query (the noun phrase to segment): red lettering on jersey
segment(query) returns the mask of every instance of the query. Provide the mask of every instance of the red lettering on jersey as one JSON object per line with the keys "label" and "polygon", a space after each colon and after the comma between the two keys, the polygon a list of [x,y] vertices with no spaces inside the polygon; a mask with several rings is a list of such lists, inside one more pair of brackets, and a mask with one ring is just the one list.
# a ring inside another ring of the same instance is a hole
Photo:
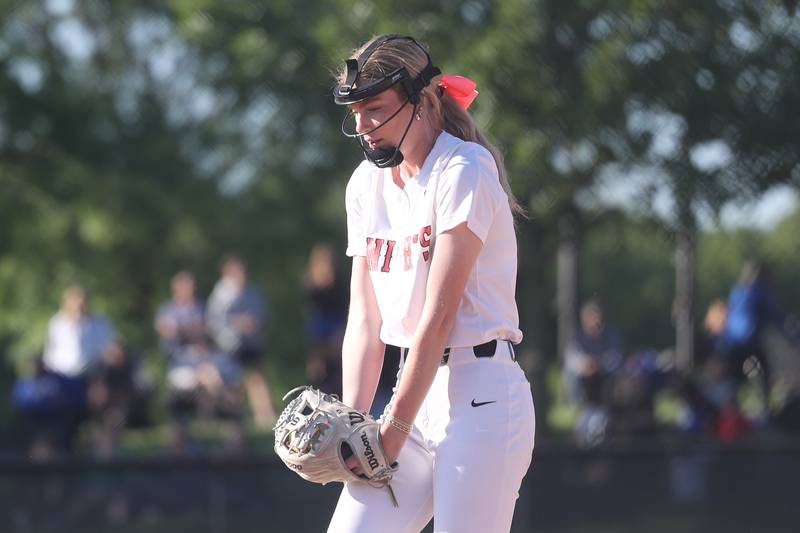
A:
{"label": "red lettering on jersey", "polygon": [[[380,269],[381,272],[390,272],[390,265],[396,241],[367,237],[367,255],[368,267],[370,271],[376,271]],[[379,267],[380,258],[384,243],[387,245],[385,251],[383,263],[381,267]]]}
{"label": "red lettering on jersey", "polygon": [[411,250],[411,245],[412,241],[416,243],[416,235],[414,235],[413,238],[410,236],[405,237],[403,245],[404,271],[412,269]]}
{"label": "red lettering on jersey", "polygon": [[396,241],[392,240],[386,241],[387,245],[383,267],[381,269],[382,272],[390,272],[390,264],[393,253],[393,251]]}
{"label": "red lettering on jersey", "polygon": [[384,240],[382,239],[375,239],[371,237],[367,237],[367,253],[368,267],[370,271],[378,270],[378,265],[380,253]]}
{"label": "red lettering on jersey", "polygon": [[430,246],[431,242],[430,241],[432,230],[431,224],[421,229],[419,235],[420,246],[424,249],[422,254],[424,261],[428,261],[430,256],[429,250],[427,250]]}
{"label": "red lettering on jersey", "polygon": [[[386,273],[390,272],[392,259],[397,241],[367,237],[367,257],[368,267],[370,271],[380,271]],[[429,225],[420,230],[418,234],[410,235],[404,238],[402,243],[403,263],[403,268],[405,271],[410,270],[414,267],[412,255],[412,244],[419,244],[422,250],[422,254],[423,260],[427,262],[430,258],[430,252],[432,227]],[[384,251],[384,243],[387,245]],[[383,260],[381,264],[381,256],[383,256]]]}

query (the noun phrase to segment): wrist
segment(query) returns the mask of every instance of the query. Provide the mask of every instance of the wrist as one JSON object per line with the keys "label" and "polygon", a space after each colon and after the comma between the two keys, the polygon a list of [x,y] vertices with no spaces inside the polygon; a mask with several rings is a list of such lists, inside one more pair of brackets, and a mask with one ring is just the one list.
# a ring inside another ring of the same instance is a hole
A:
{"label": "wrist", "polygon": [[400,449],[408,439],[409,435],[386,422],[384,422],[380,429],[381,442],[384,447],[384,451],[391,457],[393,462],[396,457]]}
{"label": "wrist", "polygon": [[387,414],[384,419],[386,425],[401,433],[405,435],[409,435],[411,433],[413,425],[391,414]]}

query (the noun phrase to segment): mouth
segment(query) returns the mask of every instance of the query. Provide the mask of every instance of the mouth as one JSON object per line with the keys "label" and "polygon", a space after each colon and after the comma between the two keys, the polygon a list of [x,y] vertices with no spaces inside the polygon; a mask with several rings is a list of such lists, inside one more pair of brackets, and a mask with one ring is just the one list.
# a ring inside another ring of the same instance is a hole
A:
{"label": "mouth", "polygon": [[376,139],[365,139],[369,147],[373,149],[378,148],[380,143],[381,143],[382,139],[378,138]]}

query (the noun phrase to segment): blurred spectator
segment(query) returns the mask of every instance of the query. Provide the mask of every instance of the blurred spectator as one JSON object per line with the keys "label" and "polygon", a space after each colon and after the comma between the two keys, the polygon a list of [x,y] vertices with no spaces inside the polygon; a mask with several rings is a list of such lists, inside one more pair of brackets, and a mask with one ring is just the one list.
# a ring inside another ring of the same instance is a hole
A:
{"label": "blurred spectator", "polygon": [[627,436],[651,434],[658,430],[655,418],[655,395],[668,383],[670,368],[663,363],[663,355],[652,349],[646,349],[632,353],[626,357],[621,368],[612,378],[611,396],[610,431],[617,435]]}
{"label": "blurred spectator", "polygon": [[234,422],[235,442],[231,446],[237,448],[241,445],[241,392],[242,374],[241,367],[232,355],[218,350],[208,336],[203,336],[191,343],[179,348],[170,362],[167,377],[170,401],[170,410],[174,420],[173,435],[173,445],[176,451],[185,452],[189,444],[188,424],[191,418],[227,420]]}
{"label": "blurred spectator", "polygon": [[697,334],[695,340],[695,357],[694,362],[695,366],[700,367],[708,360],[714,357],[718,357],[724,355],[724,350],[723,337],[727,320],[727,304],[721,299],[715,299],[710,303],[705,315],[701,328]]}
{"label": "blurred spectator", "polygon": [[87,297],[83,288],[75,285],[67,288],[63,293],[61,309],[49,321],[45,350],[42,357],[36,359],[33,377],[18,380],[13,393],[14,406],[23,417],[23,422],[31,433],[31,455],[37,458],[46,458],[53,454],[72,450],[79,426],[86,418],[88,378],[98,369],[104,350],[114,340],[116,335],[108,319],[88,314]]}
{"label": "blurred spectator", "polygon": [[318,243],[311,250],[306,278],[306,292],[310,306],[309,327],[309,351],[306,363],[306,375],[310,383],[326,392],[341,396],[342,381],[341,368],[341,350],[348,305],[347,284],[336,267],[333,250],[328,243]]}
{"label": "blurred spectator", "polygon": [[268,385],[260,365],[264,348],[263,332],[267,318],[265,300],[256,287],[248,282],[247,271],[244,263],[239,257],[229,257],[223,263],[221,270],[221,277],[213,289],[207,305],[207,324],[214,340],[219,348],[235,357],[245,370],[244,382],[250,404],[256,423],[263,428],[269,427],[275,421],[275,414]]}
{"label": "blurred spectator", "polygon": [[581,413],[576,429],[576,437],[581,444],[590,445],[599,443],[604,437],[608,419],[608,392],[609,377],[620,368],[622,361],[621,343],[618,334],[606,325],[603,310],[598,301],[590,300],[583,305],[580,312],[580,325],[574,339],[568,344],[565,354],[565,376],[567,391],[571,401],[580,407]]}
{"label": "blurred spectator", "polygon": [[89,414],[93,422],[93,436],[95,451],[102,456],[110,456],[118,446],[120,436],[125,428],[144,423],[146,419],[146,405],[150,387],[141,372],[134,357],[122,342],[116,341],[109,344],[103,354],[102,359],[89,384],[88,395]]}
{"label": "blurred spectator", "polygon": [[44,363],[48,370],[70,377],[84,376],[91,372],[100,361],[104,350],[115,339],[116,334],[111,324],[106,318],[89,314],[86,293],[80,286],[70,286],[64,291],[61,309],[52,318],[49,323],[47,341],[44,353]]}
{"label": "blurred spectator", "polygon": [[[784,318],[771,291],[769,273],[763,264],[747,262],[743,268],[739,279],[729,294],[727,319],[723,336],[723,342],[727,356],[736,377],[749,374],[748,370],[757,371],[759,365],[765,381],[768,381],[769,373],[768,359],[764,349],[762,335],[766,326],[770,324],[777,325],[782,331]],[[752,363],[745,367],[745,361]]]}
{"label": "blurred spectator", "polygon": [[786,332],[774,327],[766,327],[763,335],[763,344],[765,352],[769,355],[771,376],[770,389],[770,418],[776,428],[789,432],[800,432],[800,344],[796,330],[792,331],[793,326],[790,321],[795,321],[796,317],[789,317]]}
{"label": "blurred spectator", "polygon": [[697,386],[705,404],[699,407],[711,418],[710,424],[714,435],[724,440],[734,440],[749,430],[749,424],[739,408],[737,394],[737,384],[732,377],[725,356],[724,336],[727,322],[727,306],[724,301],[716,299],[709,305],[704,318],[703,325],[695,346],[695,364],[699,371],[696,376]]}
{"label": "blurred spectator", "polygon": [[177,350],[201,338],[205,333],[204,313],[202,304],[197,300],[195,279],[191,272],[181,271],[174,275],[171,281],[171,300],[160,307],[156,317],[155,328],[160,338],[162,350],[170,356],[174,355]]}
{"label": "blurred spectator", "polygon": [[72,451],[79,426],[85,417],[86,407],[86,387],[82,379],[55,373],[47,369],[41,356],[37,356],[34,360],[33,376],[19,378],[12,389],[12,406],[19,415],[23,433],[28,444],[29,457],[34,460],[46,460],[55,455]]}
{"label": "blurred spectator", "polygon": [[784,334],[784,316],[777,304],[772,292],[770,276],[766,267],[759,263],[749,262],[744,265],[739,279],[730,292],[728,299],[728,314],[722,341],[727,364],[733,379],[740,385],[746,378],[755,382],[760,404],[758,419],[764,423],[769,417],[769,403],[771,376],[771,362],[766,349],[764,334],[767,327],[772,326]]}

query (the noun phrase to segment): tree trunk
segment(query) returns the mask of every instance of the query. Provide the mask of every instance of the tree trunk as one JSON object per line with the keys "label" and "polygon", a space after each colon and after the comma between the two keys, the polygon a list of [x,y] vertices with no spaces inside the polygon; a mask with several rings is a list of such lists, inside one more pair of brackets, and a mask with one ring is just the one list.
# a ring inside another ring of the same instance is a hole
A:
{"label": "tree trunk", "polygon": [[[546,385],[546,372],[553,359],[552,349],[548,350],[548,337],[551,300],[547,276],[549,252],[547,239],[548,231],[544,224],[534,219],[520,225],[518,234],[519,252],[519,267],[517,291],[517,299],[520,315],[520,326],[524,334],[523,342],[517,349],[518,360],[532,384],[533,393],[537,411],[543,418],[549,410],[550,400],[547,396]],[[536,431],[546,433],[547,424],[540,424]]]}
{"label": "tree trunk", "polygon": [[559,361],[563,362],[564,353],[568,344],[575,336],[576,320],[576,314],[578,307],[578,271],[579,239],[578,216],[573,208],[560,215],[558,226],[559,236],[557,258],[557,311],[558,331],[557,348]]}
{"label": "tree trunk", "polygon": [[673,317],[675,325],[675,345],[676,365],[679,371],[686,372],[690,371],[693,365],[694,357],[694,335],[695,327],[694,306],[695,284],[695,254],[696,236],[694,216],[691,209],[691,201],[686,198],[678,198],[678,225],[676,237],[675,262],[675,298],[673,306]]}

